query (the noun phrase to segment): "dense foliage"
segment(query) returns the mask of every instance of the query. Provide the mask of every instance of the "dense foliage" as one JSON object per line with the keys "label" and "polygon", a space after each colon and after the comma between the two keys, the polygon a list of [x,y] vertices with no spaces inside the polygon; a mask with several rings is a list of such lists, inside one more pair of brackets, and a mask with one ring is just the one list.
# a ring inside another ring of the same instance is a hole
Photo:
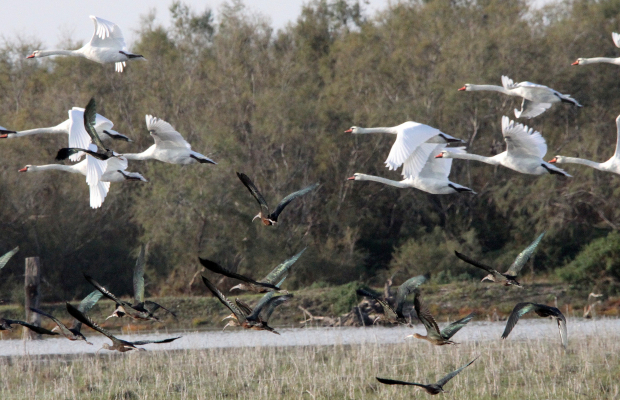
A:
{"label": "dense foliage", "polygon": [[[527,1],[478,0],[397,2],[379,15],[367,15],[357,2],[317,0],[305,6],[299,19],[276,33],[269,24],[234,2],[216,15],[210,11],[198,14],[179,2],[172,5],[173,24],[169,31],[155,24],[152,14],[145,17],[132,50],[145,56],[149,62],[133,62],[119,75],[112,66],[69,57],[26,61],[25,56],[41,45],[30,40],[8,40],[0,51],[0,125],[17,130],[59,124],[72,106],[84,106],[92,95],[98,100],[99,112],[115,122],[115,129],[135,139],[134,143],[114,143],[118,152],[139,152],[153,143],[143,124],[146,113],[168,120],[198,150],[220,164],[181,166],[152,162],[131,162],[129,170],[141,172],[150,182],[114,184],[101,210],[90,210],[84,177],[60,172],[17,174],[25,164],[52,164],[56,150],[66,144],[65,136],[32,137],[0,141],[0,253],[20,244],[22,251],[2,272],[0,287],[3,299],[20,295],[23,266],[19,258],[37,255],[42,259],[47,300],[79,296],[87,290],[81,271],[92,273],[118,292],[131,292],[131,269],[139,242],[151,241],[146,294],[201,293],[200,285],[189,285],[199,268],[197,254],[211,259],[258,278],[287,257],[308,246],[286,283],[291,288],[313,284],[382,279],[401,269],[395,283],[413,273],[433,271],[448,277],[481,275],[452,256],[455,248],[494,263],[505,265],[543,229],[548,232],[536,256],[533,270],[547,273],[571,261],[585,245],[616,230],[620,221],[618,176],[579,166],[566,166],[574,178],[522,175],[504,168],[455,159],[450,179],[477,190],[478,194],[433,196],[414,190],[403,190],[370,182],[345,181],[354,171],[400,179],[382,165],[394,140],[390,135],[349,135],[342,132],[351,126],[393,126],[412,119],[466,140],[471,152],[490,156],[504,149],[500,128],[501,115],[511,116],[521,100],[493,93],[457,92],[464,83],[500,84],[500,75],[544,84],[570,94],[585,106],[581,110],[561,103],[527,124],[542,132],[550,148],[546,160],[558,154],[604,161],[612,155],[616,139],[615,117],[620,112],[619,67],[606,64],[570,67],[577,57],[618,56],[610,34],[620,28],[620,0],[568,1],[533,10]],[[318,181],[320,189],[294,202],[282,215],[278,226],[270,229],[250,220],[257,211],[256,203],[235,176],[235,170],[249,174],[272,205],[288,193]],[[80,43],[60,43],[59,47],[76,48]]]}

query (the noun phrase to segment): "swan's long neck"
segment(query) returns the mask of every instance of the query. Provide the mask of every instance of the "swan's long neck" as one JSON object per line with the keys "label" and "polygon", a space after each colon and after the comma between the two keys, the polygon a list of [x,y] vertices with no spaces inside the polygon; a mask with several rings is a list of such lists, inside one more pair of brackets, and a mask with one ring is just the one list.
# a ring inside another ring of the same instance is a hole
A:
{"label": "swan's long neck", "polygon": [[129,160],[145,160],[150,159],[151,154],[152,152],[148,150],[145,151],[141,153],[130,153],[122,154],[122,156]]}
{"label": "swan's long neck", "polygon": [[602,163],[600,163],[585,159],[570,157],[562,157],[560,162],[558,159],[557,163],[568,164],[580,164],[588,166],[593,168],[600,169]]}
{"label": "swan's long neck", "polygon": [[401,181],[396,181],[388,179],[370,175],[363,174],[359,174],[356,176],[356,180],[374,181],[377,182],[401,188],[406,188],[411,187],[411,186]]}
{"label": "swan's long neck", "polygon": [[9,134],[8,137],[13,138],[32,135],[41,134],[68,134],[68,128],[66,122],[66,121],[54,127],[46,127],[20,131],[14,134]]}
{"label": "swan's long neck", "polygon": [[489,164],[496,165],[500,164],[499,160],[495,157],[487,157],[479,155],[467,153],[452,153],[448,152],[448,157],[446,158],[462,159],[480,161]]}
{"label": "swan's long neck", "polygon": [[583,65],[597,63],[603,63],[620,64],[620,58],[597,57],[596,57],[594,58],[586,58],[581,60],[580,65]]}
{"label": "swan's long neck", "polygon": [[510,95],[511,93],[510,91],[506,90],[503,86],[491,85],[473,85],[473,84],[469,86],[468,91],[492,91],[499,92],[501,93]]}
{"label": "swan's long neck", "polygon": [[78,164],[73,165],[53,164],[49,164],[51,165],[31,166],[28,171],[31,172],[35,172],[51,170],[59,170],[67,172],[76,173],[83,173],[77,168],[76,168]]}
{"label": "swan's long neck", "polygon": [[42,50],[38,53],[37,57],[43,57],[57,55],[61,55],[74,56],[85,57],[82,53],[77,50]]}
{"label": "swan's long neck", "polygon": [[366,128],[362,128],[358,127],[356,131],[353,133],[357,134],[361,134],[382,133],[388,133],[395,134],[398,132],[392,127],[384,127]]}

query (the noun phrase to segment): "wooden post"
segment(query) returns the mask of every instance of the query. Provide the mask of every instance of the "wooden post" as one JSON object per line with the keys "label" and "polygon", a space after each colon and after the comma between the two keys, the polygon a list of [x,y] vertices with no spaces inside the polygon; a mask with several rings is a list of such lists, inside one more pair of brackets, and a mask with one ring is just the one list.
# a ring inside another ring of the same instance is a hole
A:
{"label": "wooden post", "polygon": [[[30,307],[39,308],[40,298],[40,262],[39,257],[30,257],[25,259],[25,306],[26,322],[30,323],[36,326],[40,326],[41,318],[40,314],[30,311]],[[26,328],[23,328],[23,339],[27,339],[40,340],[42,336]]]}

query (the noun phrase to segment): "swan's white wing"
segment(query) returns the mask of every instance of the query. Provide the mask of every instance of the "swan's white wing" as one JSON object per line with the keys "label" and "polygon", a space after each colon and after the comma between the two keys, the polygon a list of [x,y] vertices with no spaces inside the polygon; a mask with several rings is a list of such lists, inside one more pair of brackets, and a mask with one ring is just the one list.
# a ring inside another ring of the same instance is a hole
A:
{"label": "swan's white wing", "polygon": [[532,118],[537,116],[541,114],[551,107],[553,105],[550,103],[541,103],[533,102],[524,98],[522,104],[521,110],[514,109],[516,119],[517,118]]}
{"label": "swan's white wing", "polygon": [[612,34],[612,38],[614,42],[615,45],[620,48],[620,34],[613,32]]}
{"label": "swan's white wing", "polygon": [[514,121],[510,121],[508,117],[504,116],[502,118],[502,133],[507,144],[507,151],[510,156],[517,157],[544,157],[547,151],[547,146],[545,141],[539,132],[534,130]]}
{"label": "swan's white wing", "polygon": [[95,25],[95,30],[90,42],[90,46],[112,48],[120,50],[126,50],[126,44],[120,28],[112,22],[91,15],[90,17],[93,21]]}
{"label": "swan's white wing", "polygon": [[184,148],[191,149],[190,144],[167,122],[151,115],[147,115],[145,116],[147,128],[154,139],[156,146],[163,148]]}
{"label": "swan's white wing", "polygon": [[[85,129],[83,116],[84,114],[84,110],[74,108],[68,111],[69,119],[69,147],[72,148],[88,149],[91,142],[90,136],[88,134]],[[70,156],[70,160],[74,162],[79,161],[85,153],[80,152]]]}
{"label": "swan's white wing", "polygon": [[100,208],[109,190],[110,184],[109,182],[104,182],[100,181],[95,185],[89,186],[90,194],[90,204],[91,208]]}
{"label": "swan's white wing", "polygon": [[[390,170],[394,170],[401,166],[414,152],[420,145],[441,132],[436,129],[426,125],[413,122],[409,122],[399,126],[396,140],[392,147],[385,163]],[[425,158],[422,158],[419,168],[415,174],[422,168]]]}
{"label": "swan's white wing", "polygon": [[[405,179],[409,178],[413,178],[419,175],[427,163],[430,157],[433,157],[441,151],[435,152],[435,149],[440,147],[436,144],[423,143],[415,149],[413,153],[407,159],[403,164],[402,175]],[[441,144],[442,150],[445,144]]]}
{"label": "swan's white wing", "polygon": [[537,88],[548,89],[553,90],[548,87],[544,85],[536,84],[531,82],[525,81],[515,84],[513,84],[513,87],[518,88],[516,87],[531,88]]}
{"label": "swan's white wing", "polygon": [[[89,186],[94,186],[98,183],[106,168],[107,161],[99,160],[87,154],[86,157],[86,181]],[[93,144],[89,144],[89,150],[96,151],[97,147]]]}
{"label": "swan's white wing", "polygon": [[[436,158],[434,157],[446,148],[446,144],[438,144],[433,145],[425,144],[425,146],[431,147],[431,150],[424,166],[419,175],[420,178],[426,178],[443,180],[448,178],[451,168],[453,158]],[[463,146],[458,148],[449,148],[450,152],[458,153],[465,150]]]}
{"label": "swan's white wing", "polygon": [[513,80],[509,78],[506,76],[501,76],[501,79],[503,87],[507,90],[510,90],[516,87],[516,85],[514,85]]}
{"label": "swan's white wing", "polygon": [[121,170],[123,171],[127,169],[128,165],[128,160],[124,157],[113,157],[111,158],[110,158],[105,161],[106,165],[106,169],[105,172],[107,172],[111,173],[116,171]]}

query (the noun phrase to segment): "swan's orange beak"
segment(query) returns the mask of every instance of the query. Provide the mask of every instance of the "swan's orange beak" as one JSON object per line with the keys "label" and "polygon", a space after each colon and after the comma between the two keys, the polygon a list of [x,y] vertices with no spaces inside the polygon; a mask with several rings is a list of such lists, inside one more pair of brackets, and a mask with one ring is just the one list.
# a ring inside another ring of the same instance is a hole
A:
{"label": "swan's orange beak", "polygon": [[348,180],[355,180],[355,176],[353,176],[348,178],[346,179]]}
{"label": "swan's orange beak", "polygon": [[578,60],[574,62],[570,65],[574,65],[572,66],[576,65],[579,65],[579,61]]}
{"label": "swan's orange beak", "polygon": [[19,172],[27,172],[28,168],[26,167],[23,168],[18,171]]}
{"label": "swan's orange beak", "polygon": [[549,161],[549,163],[556,163],[557,162],[557,158],[554,157],[554,158]]}
{"label": "swan's orange beak", "polygon": [[344,132],[345,133],[352,133],[352,129],[349,129]]}
{"label": "swan's orange beak", "polygon": [[463,88],[458,89],[458,91],[465,91],[466,90],[466,86],[461,87]]}
{"label": "swan's orange beak", "polygon": [[8,134],[2,134],[1,133],[0,138],[8,138]]}
{"label": "swan's orange beak", "polygon": [[34,58],[35,58],[35,54],[34,53],[26,57],[27,59]]}
{"label": "swan's orange beak", "polygon": [[443,158],[443,153],[441,153],[437,155],[436,154],[435,158]]}

